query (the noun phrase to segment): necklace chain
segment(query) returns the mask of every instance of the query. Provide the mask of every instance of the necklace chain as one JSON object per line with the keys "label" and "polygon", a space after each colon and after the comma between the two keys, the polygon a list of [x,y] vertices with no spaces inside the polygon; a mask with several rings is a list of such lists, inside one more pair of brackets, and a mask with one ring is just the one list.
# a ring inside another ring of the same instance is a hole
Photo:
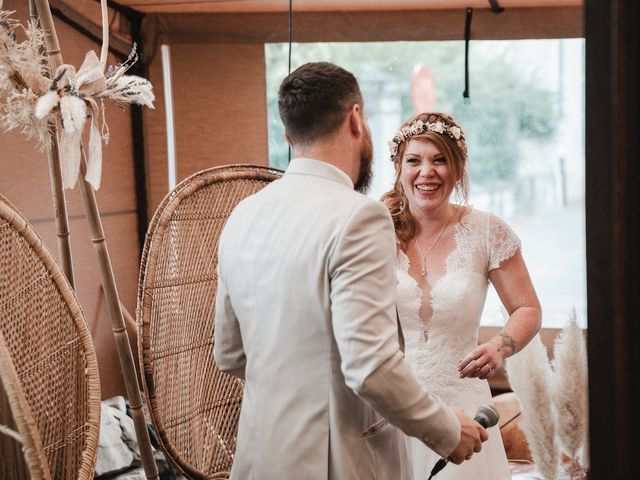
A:
{"label": "necklace chain", "polygon": [[419,251],[422,258],[422,266],[421,275],[425,278],[427,274],[426,265],[426,261],[427,257],[432,250],[435,246],[441,237],[452,216],[452,212],[447,218],[439,232],[436,238],[429,248],[426,253],[423,253],[422,249],[419,242],[418,242],[417,238],[414,239]]}

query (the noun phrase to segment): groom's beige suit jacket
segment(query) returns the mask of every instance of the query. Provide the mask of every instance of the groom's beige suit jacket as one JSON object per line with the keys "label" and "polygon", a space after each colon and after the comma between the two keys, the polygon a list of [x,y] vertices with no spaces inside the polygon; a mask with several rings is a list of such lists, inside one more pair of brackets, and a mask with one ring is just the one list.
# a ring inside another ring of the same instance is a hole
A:
{"label": "groom's beige suit jacket", "polygon": [[294,159],[283,177],[240,203],[232,213],[221,236],[219,247],[218,286],[215,313],[215,357],[218,368],[246,380],[231,478],[241,480],[383,479],[400,480],[412,478],[404,438],[398,429],[419,438],[442,456],[448,456],[460,440],[460,425],[453,413],[419,383],[399,349],[395,309],[395,238],[390,214],[382,204],[354,191],[350,179],[337,168],[318,160]]}

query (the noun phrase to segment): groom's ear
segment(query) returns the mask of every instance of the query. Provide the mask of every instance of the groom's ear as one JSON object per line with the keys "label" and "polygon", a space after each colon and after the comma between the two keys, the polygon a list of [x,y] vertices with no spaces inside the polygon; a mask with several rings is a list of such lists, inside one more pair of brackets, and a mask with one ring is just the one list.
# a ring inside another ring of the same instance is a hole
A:
{"label": "groom's ear", "polygon": [[348,115],[350,129],[353,135],[354,135],[358,138],[362,137],[364,128],[362,116],[362,109],[360,105],[354,104],[351,108]]}

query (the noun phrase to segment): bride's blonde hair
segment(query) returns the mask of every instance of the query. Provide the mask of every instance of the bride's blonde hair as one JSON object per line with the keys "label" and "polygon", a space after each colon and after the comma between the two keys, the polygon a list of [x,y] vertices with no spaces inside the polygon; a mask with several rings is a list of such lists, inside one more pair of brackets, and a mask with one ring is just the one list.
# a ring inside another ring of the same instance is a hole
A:
{"label": "bride's blonde hair", "polygon": [[[445,158],[455,181],[455,192],[461,204],[468,204],[469,184],[466,167],[467,159],[466,142],[460,126],[448,115],[441,113],[421,113],[406,120],[399,129],[399,133],[405,131],[404,135],[396,135],[392,144],[392,158],[396,173],[396,177],[393,188],[382,196],[381,200],[389,210],[392,216],[397,237],[401,244],[405,244],[415,236],[416,227],[415,221],[409,209],[408,202],[400,182],[400,176],[402,169],[402,161],[409,139],[432,143],[438,148]],[[429,124],[431,128],[418,133],[414,133],[406,134],[407,129],[415,126],[417,121],[423,125]],[[441,134],[432,129],[438,122],[442,123],[444,129]],[[460,136],[457,140],[452,136],[451,131],[460,131]]]}

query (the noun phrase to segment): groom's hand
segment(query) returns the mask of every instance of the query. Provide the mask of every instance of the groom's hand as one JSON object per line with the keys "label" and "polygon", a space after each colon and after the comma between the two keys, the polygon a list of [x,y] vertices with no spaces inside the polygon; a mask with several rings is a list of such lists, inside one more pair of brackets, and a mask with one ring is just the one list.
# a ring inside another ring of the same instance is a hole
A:
{"label": "groom's hand", "polygon": [[480,424],[469,417],[459,408],[452,409],[461,424],[461,436],[459,444],[449,456],[449,461],[455,464],[459,464],[466,460],[470,459],[474,452],[481,452],[482,443],[488,439],[488,433]]}

